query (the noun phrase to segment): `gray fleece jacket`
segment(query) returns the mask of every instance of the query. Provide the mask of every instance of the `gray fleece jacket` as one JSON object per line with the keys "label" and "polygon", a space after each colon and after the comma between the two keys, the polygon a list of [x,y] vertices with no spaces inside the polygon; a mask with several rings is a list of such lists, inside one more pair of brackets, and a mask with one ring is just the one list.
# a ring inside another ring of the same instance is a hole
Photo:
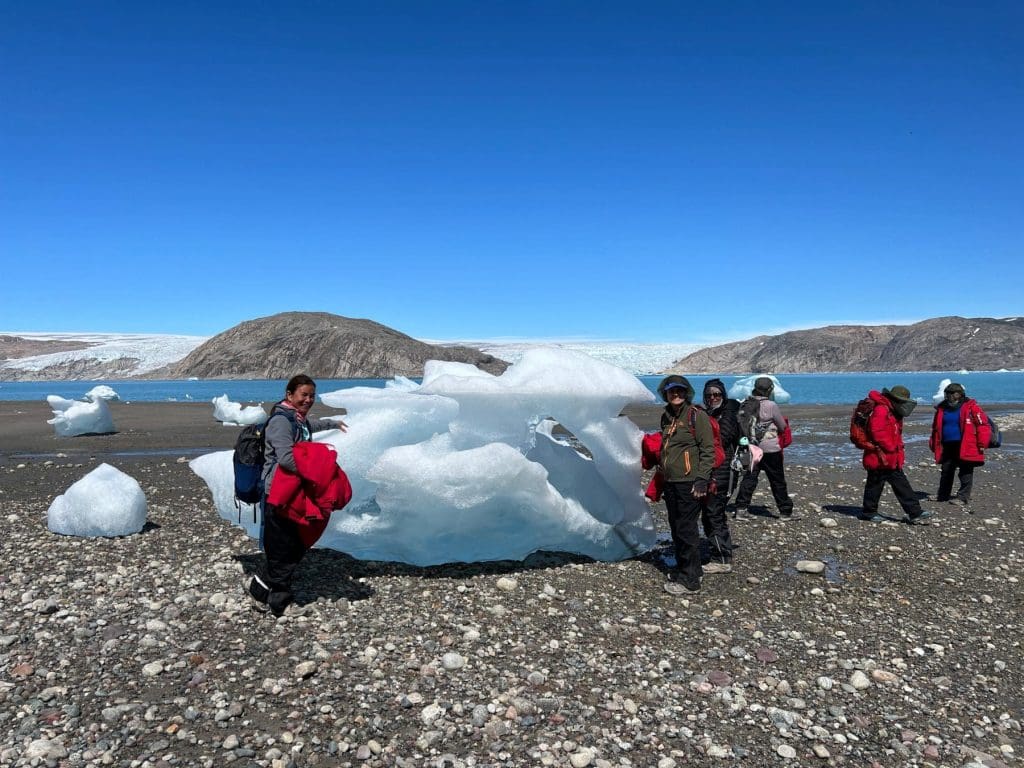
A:
{"label": "gray fleece jacket", "polygon": [[292,448],[296,442],[311,440],[314,432],[337,428],[335,421],[324,419],[307,419],[301,425],[295,417],[295,412],[277,403],[272,410],[265,427],[265,448],[262,478],[265,496],[269,494],[274,471],[279,464],[292,472],[297,472]]}

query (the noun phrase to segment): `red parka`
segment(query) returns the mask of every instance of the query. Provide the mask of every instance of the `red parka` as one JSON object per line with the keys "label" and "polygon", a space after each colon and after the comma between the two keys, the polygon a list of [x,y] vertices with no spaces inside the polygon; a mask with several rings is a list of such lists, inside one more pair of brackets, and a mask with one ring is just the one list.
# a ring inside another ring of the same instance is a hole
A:
{"label": "red parka", "polygon": [[337,455],[332,446],[324,443],[301,441],[294,445],[293,452],[298,474],[293,473],[278,464],[266,503],[277,508],[277,514],[298,524],[299,536],[307,549],[313,546],[326,528],[332,511],[343,508],[351,499],[352,490],[346,475],[337,464]]}
{"label": "red parka", "polygon": [[879,392],[872,389],[867,396],[876,403],[868,422],[868,432],[876,447],[872,450],[864,450],[862,465],[867,470],[890,470],[902,468],[905,462],[904,442],[902,437],[903,427],[903,419],[897,417],[888,398]]}
{"label": "red parka", "polygon": [[[970,398],[964,400],[960,406],[959,423],[962,437],[959,460],[980,464],[985,462],[984,451],[988,446],[991,435],[991,427],[987,416],[975,400]],[[937,463],[941,462],[942,454],[942,423],[945,410],[943,402],[936,406],[929,444]]]}

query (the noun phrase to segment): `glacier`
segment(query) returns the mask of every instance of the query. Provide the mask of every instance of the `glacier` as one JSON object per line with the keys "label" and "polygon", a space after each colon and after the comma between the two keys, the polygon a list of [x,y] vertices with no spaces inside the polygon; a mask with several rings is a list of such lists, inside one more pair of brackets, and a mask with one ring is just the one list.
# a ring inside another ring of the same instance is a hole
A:
{"label": "glacier", "polygon": [[71,341],[92,344],[87,348],[22,357],[0,361],[0,369],[7,369],[27,371],[40,371],[50,367],[81,361],[111,362],[120,360],[133,361],[131,366],[123,369],[122,376],[137,376],[176,362],[183,358],[205,341],[209,337],[161,334],[71,333],[45,333],[3,332],[3,334],[38,340]]}
{"label": "glacier", "polygon": [[[569,350],[531,349],[499,377],[465,364],[428,361],[421,385],[399,377],[383,388],[360,387],[320,394],[325,405],[347,408],[348,432],[329,430],[314,437],[334,446],[353,487],[353,499],[345,509],[335,512],[319,544],[364,559],[399,561],[419,566],[523,558],[538,550],[572,552],[602,560],[620,560],[650,550],[657,536],[651,512],[641,492],[640,430],[620,413],[626,405],[654,403],[654,396],[636,377],[615,366]],[[257,538],[258,526],[247,513],[240,515],[233,499],[231,450],[194,458],[189,466],[208,484],[219,515]]]}

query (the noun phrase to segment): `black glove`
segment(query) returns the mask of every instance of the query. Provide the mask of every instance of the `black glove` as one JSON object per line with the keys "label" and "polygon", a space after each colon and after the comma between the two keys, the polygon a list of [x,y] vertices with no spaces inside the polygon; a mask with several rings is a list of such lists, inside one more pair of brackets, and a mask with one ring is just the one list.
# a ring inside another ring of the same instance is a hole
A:
{"label": "black glove", "polygon": [[708,490],[708,482],[705,480],[697,480],[693,483],[692,492],[695,497],[702,497],[706,495]]}

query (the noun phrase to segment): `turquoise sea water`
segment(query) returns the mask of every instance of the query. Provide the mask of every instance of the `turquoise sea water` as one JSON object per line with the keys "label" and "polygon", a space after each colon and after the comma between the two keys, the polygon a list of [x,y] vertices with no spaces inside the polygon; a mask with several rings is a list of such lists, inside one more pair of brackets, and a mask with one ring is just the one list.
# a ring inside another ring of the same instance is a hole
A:
{"label": "turquoise sea water", "polygon": [[[790,393],[792,404],[839,404],[856,402],[870,390],[902,384],[921,402],[930,402],[941,381],[948,378],[963,384],[969,395],[982,403],[1024,403],[1024,371],[1005,372],[951,372],[791,374],[778,376],[781,385]],[[225,394],[234,402],[272,402],[283,396],[285,380],[190,380],[160,381],[123,380],[119,381],[23,382],[0,382],[0,401],[25,400],[41,400],[51,393],[76,400],[98,384],[106,384],[115,390],[123,401],[156,402],[209,402],[213,397]],[[318,392],[323,393],[358,386],[384,387],[384,379],[359,379],[355,380],[318,380]],[[661,376],[640,376],[640,380],[654,393]],[[688,377],[699,393],[709,376]],[[729,386],[742,376],[719,376]]]}

